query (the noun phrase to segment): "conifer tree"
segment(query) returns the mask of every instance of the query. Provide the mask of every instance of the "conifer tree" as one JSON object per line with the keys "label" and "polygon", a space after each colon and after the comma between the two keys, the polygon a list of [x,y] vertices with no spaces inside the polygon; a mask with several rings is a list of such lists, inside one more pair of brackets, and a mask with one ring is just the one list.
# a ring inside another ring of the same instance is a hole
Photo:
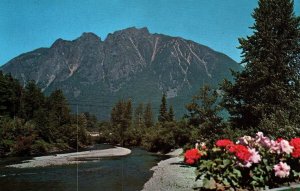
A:
{"label": "conifer tree", "polygon": [[168,117],[169,115],[168,120],[170,121],[174,121],[174,110],[172,104],[169,108]]}
{"label": "conifer tree", "polygon": [[252,15],[255,20],[254,24],[251,28],[254,33],[250,36],[239,39],[242,51],[243,58],[242,62],[245,66],[244,71],[233,73],[236,82],[225,81],[223,85],[224,95],[224,99],[223,103],[231,115],[231,121],[234,127],[256,127],[263,117],[272,115],[278,111],[285,111],[289,113],[289,118],[293,118],[298,115],[299,91],[299,77],[300,33],[299,31],[300,21],[299,17],[296,17],[293,11],[293,1],[289,0],[260,0],[258,6]]}
{"label": "conifer tree", "polygon": [[153,114],[151,104],[152,103],[148,103],[146,106],[144,113],[144,121],[145,125],[147,128],[152,127],[154,123],[153,120]]}
{"label": "conifer tree", "polygon": [[163,94],[161,101],[160,109],[158,119],[159,122],[166,122],[168,119],[169,118],[167,109],[166,96],[167,95]]}
{"label": "conifer tree", "polygon": [[218,115],[219,113],[222,109],[218,104],[218,92],[214,89],[207,85],[205,85],[200,89],[199,93],[193,96],[192,102],[186,105],[186,108],[189,112],[187,116],[186,116],[189,120],[189,125],[191,125],[195,127],[203,127],[207,131],[210,129],[217,128],[221,126],[222,124],[222,118]]}
{"label": "conifer tree", "polygon": [[4,116],[4,115],[12,117],[19,116],[20,112],[20,105],[22,94],[23,89],[19,82],[15,79],[9,74],[4,75],[1,70],[0,73],[0,116]]}
{"label": "conifer tree", "polygon": [[134,125],[137,127],[141,127],[144,122],[143,117],[144,107],[143,103],[141,103],[135,108],[134,117]]}
{"label": "conifer tree", "polygon": [[56,125],[53,125],[57,127],[60,126],[70,123],[71,118],[70,113],[70,109],[68,105],[67,101],[64,95],[63,94],[62,90],[54,90],[56,91],[52,92],[48,99],[49,114],[50,122],[51,123]]}
{"label": "conifer tree", "polygon": [[41,90],[35,83],[35,81],[29,81],[25,88],[24,95],[22,101],[22,114],[26,120],[29,120],[34,118],[37,111],[41,109],[44,106],[45,98]]}
{"label": "conifer tree", "polygon": [[126,124],[126,128],[130,127],[132,123],[132,117],[133,113],[132,109],[133,111],[132,106],[132,102],[130,98],[125,104],[125,109],[124,113]]}
{"label": "conifer tree", "polygon": [[132,120],[132,105],[131,100],[126,101],[122,100],[120,101],[118,101],[111,111],[111,122],[114,127],[119,127],[121,128],[120,131],[125,131],[130,127]]}

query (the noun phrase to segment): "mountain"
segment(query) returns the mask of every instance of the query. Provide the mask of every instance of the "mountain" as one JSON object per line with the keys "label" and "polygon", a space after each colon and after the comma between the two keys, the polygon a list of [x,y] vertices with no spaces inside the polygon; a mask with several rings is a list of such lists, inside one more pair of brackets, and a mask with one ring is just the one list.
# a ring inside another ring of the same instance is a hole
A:
{"label": "mountain", "polygon": [[195,94],[204,83],[215,85],[225,78],[231,78],[229,69],[240,70],[240,66],[233,60],[224,54],[217,52],[206,46],[178,37],[173,37],[161,34],[150,34],[147,28],[139,29],[132,27],[109,34],[105,40],[92,33],[84,33],[77,39],[70,41],[59,39],[54,42],[50,48],[40,48],[30,52],[22,54],[14,58],[0,68],[6,73],[10,73],[24,85],[29,80],[34,80],[47,95],[56,89],[62,89],[73,109],[79,110],[79,112],[88,111],[95,114],[101,119],[108,119],[111,108],[117,100],[131,98],[134,105],[140,102],[152,102],[154,110],[158,110],[162,94],[166,93],[169,103],[173,105],[176,116],[181,116],[185,111],[183,106],[191,100],[191,96]]}

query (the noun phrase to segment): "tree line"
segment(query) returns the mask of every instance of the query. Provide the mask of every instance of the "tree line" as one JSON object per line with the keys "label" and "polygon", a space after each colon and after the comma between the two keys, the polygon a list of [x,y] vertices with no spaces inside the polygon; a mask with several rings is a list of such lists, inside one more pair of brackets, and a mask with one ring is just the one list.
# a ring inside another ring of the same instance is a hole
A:
{"label": "tree line", "polygon": [[[187,114],[177,121],[169,120],[172,115],[172,109],[167,115],[167,110],[165,106],[166,100],[162,99],[158,120],[148,132],[140,131],[132,133],[136,137],[142,137],[139,141],[147,148],[151,150],[159,150],[158,146],[165,150],[182,145],[180,141],[186,142],[204,141],[212,145],[217,138],[227,138],[234,139],[245,134],[252,135],[258,131],[262,132],[269,137],[276,138],[280,137],[285,138],[300,136],[300,24],[300,18],[294,14],[294,3],[290,0],[272,1],[264,0],[260,0],[252,15],[255,23],[249,28],[253,30],[253,34],[244,38],[239,38],[240,48],[242,51],[242,61],[243,69],[240,71],[232,71],[233,81],[225,80],[217,87],[203,86],[199,92],[192,98],[191,103],[186,104]],[[124,140],[124,145],[129,141]],[[114,124],[111,128],[117,127]],[[141,129],[135,128],[136,131]]]}
{"label": "tree line", "polygon": [[181,139],[185,135],[179,132],[180,128],[175,120],[174,115],[173,106],[167,107],[166,95],[163,93],[159,114],[156,121],[156,116],[153,116],[153,112],[151,103],[143,104],[145,103],[140,103],[134,108],[133,108],[131,99],[125,100],[119,100],[112,109],[110,121],[101,124],[99,134],[100,132],[100,142],[105,142],[122,145],[123,146],[141,146],[150,151],[156,151],[166,152],[175,147],[183,146],[186,142],[175,141],[177,139]]}
{"label": "tree line", "polygon": [[0,70],[0,156],[11,155],[34,155],[73,149],[77,148],[77,146],[82,147],[88,144],[89,140],[86,133],[86,129],[89,123],[87,116],[83,114],[77,115],[72,114],[69,107],[66,99],[61,90],[53,91],[49,96],[45,96],[34,81],[29,81],[23,88],[18,81],[9,74],[3,74]]}

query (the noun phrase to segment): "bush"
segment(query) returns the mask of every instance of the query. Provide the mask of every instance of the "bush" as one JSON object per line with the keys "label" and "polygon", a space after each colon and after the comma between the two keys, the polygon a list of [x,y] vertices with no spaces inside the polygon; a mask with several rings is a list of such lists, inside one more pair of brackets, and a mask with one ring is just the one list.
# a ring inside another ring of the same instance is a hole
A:
{"label": "bush", "polygon": [[277,111],[277,113],[272,115],[268,117],[264,116],[260,123],[257,130],[261,131],[268,136],[270,136],[274,138],[282,137],[283,138],[295,137],[300,135],[299,123],[291,121],[288,116],[286,112],[281,111]]}
{"label": "bush", "polygon": [[236,143],[235,143],[228,139],[218,140],[213,148],[208,150],[200,148],[198,152],[201,157],[199,160],[185,160],[189,164],[198,164],[197,176],[202,182],[202,189],[219,190],[225,190],[229,189],[240,190],[256,190],[276,187],[300,180],[300,138],[294,138],[289,141],[282,139],[273,140],[259,132],[255,137],[247,136],[240,137]]}
{"label": "bush", "polygon": [[43,140],[37,140],[31,147],[31,154],[36,155],[44,154],[48,152],[49,152],[49,151],[51,147],[51,145]]}
{"label": "bush", "polygon": [[174,134],[170,126],[163,126],[163,124],[159,123],[157,125],[153,127],[148,129],[143,138],[142,147],[143,147],[147,150],[153,152],[161,152],[165,153],[168,152],[176,146]]}

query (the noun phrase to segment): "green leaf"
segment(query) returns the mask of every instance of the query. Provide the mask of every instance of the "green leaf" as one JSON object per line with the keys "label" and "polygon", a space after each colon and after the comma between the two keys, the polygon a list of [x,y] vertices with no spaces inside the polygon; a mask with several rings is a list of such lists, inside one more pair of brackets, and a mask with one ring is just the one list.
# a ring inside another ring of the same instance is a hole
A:
{"label": "green leaf", "polygon": [[294,170],[292,170],[294,176],[296,177],[300,177],[300,172],[298,172]]}
{"label": "green leaf", "polygon": [[236,169],[233,169],[233,173],[238,177],[242,177],[240,170]]}
{"label": "green leaf", "polygon": [[222,181],[225,186],[230,186],[230,184],[227,179],[228,178],[224,178],[223,181]]}
{"label": "green leaf", "polygon": [[223,162],[223,166],[225,167],[231,164],[231,160],[228,159],[224,159]]}
{"label": "green leaf", "polygon": [[216,182],[213,178],[209,178],[211,179],[209,180],[205,178],[204,180],[203,178],[203,187],[207,189],[216,189]]}

